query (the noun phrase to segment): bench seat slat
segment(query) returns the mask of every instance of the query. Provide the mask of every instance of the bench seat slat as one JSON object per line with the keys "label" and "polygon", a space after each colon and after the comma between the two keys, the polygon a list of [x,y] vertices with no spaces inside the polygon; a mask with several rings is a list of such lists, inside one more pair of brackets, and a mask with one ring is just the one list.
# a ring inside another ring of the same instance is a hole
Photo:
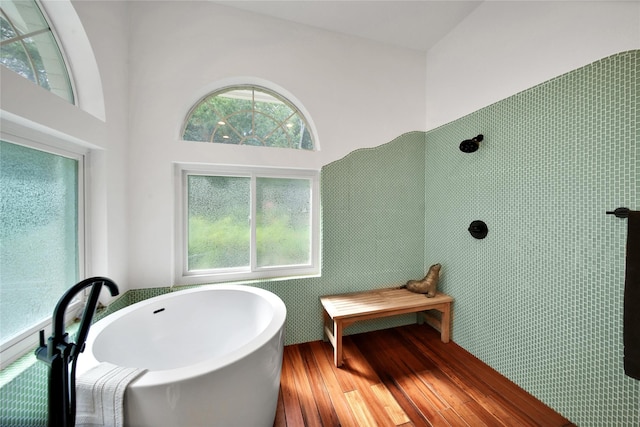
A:
{"label": "bench seat slat", "polygon": [[428,298],[423,294],[414,293],[402,288],[394,288],[374,291],[327,296],[321,297],[322,303],[329,314],[333,319],[394,310],[405,308],[412,308],[438,304],[446,302],[452,302],[453,298],[445,294],[439,293],[434,298]]}

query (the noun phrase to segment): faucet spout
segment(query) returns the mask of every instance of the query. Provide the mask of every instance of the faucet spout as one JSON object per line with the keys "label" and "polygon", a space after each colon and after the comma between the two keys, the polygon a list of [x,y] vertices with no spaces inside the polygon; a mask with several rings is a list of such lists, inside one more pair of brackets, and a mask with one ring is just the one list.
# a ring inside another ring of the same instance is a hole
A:
{"label": "faucet spout", "polygon": [[58,302],[54,310],[54,321],[53,336],[54,340],[59,340],[63,339],[64,331],[64,318],[66,310],[68,306],[76,295],[84,289],[88,287],[92,286],[94,291],[97,286],[98,292],[103,284],[108,287],[112,296],[117,296],[119,293],[118,287],[114,282],[107,278],[101,277],[94,277],[92,278],[86,279],[78,283],[65,292]]}

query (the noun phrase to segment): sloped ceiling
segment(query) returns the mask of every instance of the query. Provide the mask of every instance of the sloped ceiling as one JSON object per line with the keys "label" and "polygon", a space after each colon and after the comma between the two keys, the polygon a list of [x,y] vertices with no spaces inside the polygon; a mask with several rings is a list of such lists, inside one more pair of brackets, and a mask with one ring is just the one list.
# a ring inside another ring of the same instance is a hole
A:
{"label": "sloped ceiling", "polygon": [[449,1],[426,0],[402,1],[335,0],[255,1],[215,1],[220,4],[344,34],[356,36],[387,44],[426,52],[470,14],[482,1]]}

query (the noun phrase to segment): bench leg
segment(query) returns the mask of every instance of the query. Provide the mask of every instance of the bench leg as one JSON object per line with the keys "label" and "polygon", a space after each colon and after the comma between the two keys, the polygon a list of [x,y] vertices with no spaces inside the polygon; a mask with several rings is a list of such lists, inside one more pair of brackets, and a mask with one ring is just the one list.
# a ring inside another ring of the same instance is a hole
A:
{"label": "bench leg", "polygon": [[451,321],[450,308],[450,304],[447,304],[441,312],[442,313],[441,318],[441,341],[444,343],[448,343],[450,339],[450,327]]}
{"label": "bench leg", "polygon": [[338,321],[334,321],[334,336],[335,340],[334,347],[334,362],[336,367],[340,367],[343,363],[343,349],[342,345],[343,331],[343,327],[342,322]]}
{"label": "bench leg", "polygon": [[323,337],[323,341],[326,341],[325,342],[330,340],[329,335],[329,325],[331,324],[331,320],[330,317],[327,312],[323,309],[322,311],[323,317],[323,330],[324,332]]}
{"label": "bench leg", "polygon": [[340,367],[343,361],[342,338],[344,326],[342,321],[333,321],[325,310],[323,310],[324,330],[323,341],[325,337],[332,345],[334,349],[334,362],[336,367]]}

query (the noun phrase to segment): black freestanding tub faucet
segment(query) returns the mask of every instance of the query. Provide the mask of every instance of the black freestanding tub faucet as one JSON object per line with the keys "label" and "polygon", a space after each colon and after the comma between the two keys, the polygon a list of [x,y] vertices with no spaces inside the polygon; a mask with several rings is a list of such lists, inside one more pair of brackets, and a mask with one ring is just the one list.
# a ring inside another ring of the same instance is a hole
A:
{"label": "black freestanding tub faucet", "polygon": [[[45,343],[44,330],[40,330],[40,345],[35,352],[37,359],[47,363],[50,367],[48,386],[48,427],[73,427],[75,423],[76,406],[75,383],[75,371],[78,355],[83,352],[86,339],[97,304],[101,289],[103,285],[107,286],[112,296],[119,295],[118,286],[112,280],[103,277],[93,277],[80,282],[65,292],[58,302],[53,313],[52,334]],[[68,335],[65,331],[64,320],[66,309],[76,295],[87,287],[92,287],[83,312],[75,342],[69,342]]]}

